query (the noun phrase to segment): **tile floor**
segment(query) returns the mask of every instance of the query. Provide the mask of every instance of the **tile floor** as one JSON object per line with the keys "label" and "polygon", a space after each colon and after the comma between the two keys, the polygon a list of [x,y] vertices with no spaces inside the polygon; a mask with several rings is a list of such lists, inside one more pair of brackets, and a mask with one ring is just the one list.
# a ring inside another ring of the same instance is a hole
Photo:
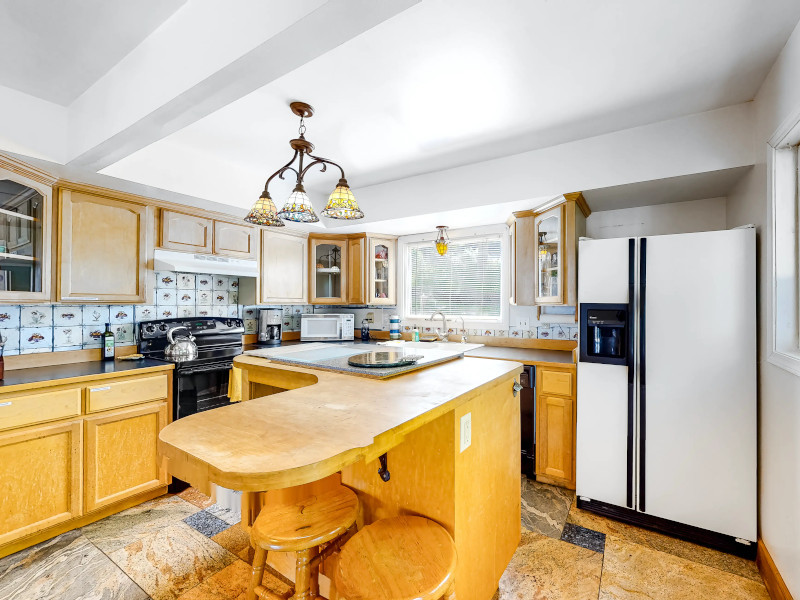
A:
{"label": "tile floor", "polygon": [[[0,560],[0,600],[244,600],[251,556],[248,537],[227,511],[211,503],[209,499],[191,488],[176,496],[164,496]],[[522,478],[522,534],[520,544],[500,582],[495,599],[592,600],[702,600],[712,598],[768,600],[768,595],[753,562],[600,517],[574,507],[574,493]],[[278,594],[289,594],[286,580],[271,573],[269,586]]]}

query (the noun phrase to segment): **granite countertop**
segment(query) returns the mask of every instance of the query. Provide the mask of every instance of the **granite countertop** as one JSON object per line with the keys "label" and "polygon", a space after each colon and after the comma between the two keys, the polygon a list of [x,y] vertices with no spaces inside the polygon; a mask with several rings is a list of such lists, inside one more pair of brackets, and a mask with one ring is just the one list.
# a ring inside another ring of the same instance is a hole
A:
{"label": "granite countertop", "polygon": [[79,378],[104,378],[116,376],[130,375],[139,370],[148,369],[155,370],[172,369],[173,364],[151,359],[143,359],[136,361],[92,361],[9,370],[5,371],[4,378],[0,383],[0,393],[11,391],[20,386],[25,387],[44,387],[40,384],[47,384],[56,380]]}

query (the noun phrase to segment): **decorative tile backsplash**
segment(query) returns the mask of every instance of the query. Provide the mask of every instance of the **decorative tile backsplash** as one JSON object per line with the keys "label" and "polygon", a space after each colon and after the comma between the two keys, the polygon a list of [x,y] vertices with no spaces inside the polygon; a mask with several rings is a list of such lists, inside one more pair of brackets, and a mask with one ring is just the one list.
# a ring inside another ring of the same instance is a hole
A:
{"label": "decorative tile backsplash", "polygon": [[101,347],[101,338],[106,323],[110,323],[118,346],[128,346],[137,344],[135,323],[162,318],[205,316],[239,317],[241,308],[238,304],[239,277],[165,272],[157,272],[154,305],[0,305],[0,335],[5,339],[4,354],[11,355],[58,351],[76,350]]}

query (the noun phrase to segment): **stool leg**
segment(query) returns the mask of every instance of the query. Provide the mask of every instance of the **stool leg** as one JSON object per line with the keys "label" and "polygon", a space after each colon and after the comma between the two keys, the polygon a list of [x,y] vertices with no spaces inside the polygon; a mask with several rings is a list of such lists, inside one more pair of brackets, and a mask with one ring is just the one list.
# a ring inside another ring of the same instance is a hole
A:
{"label": "stool leg", "polygon": [[443,600],[456,600],[455,586],[455,582],[453,580],[449,586],[443,597]]}
{"label": "stool leg", "polygon": [[292,600],[308,600],[312,598],[311,589],[311,569],[309,563],[312,557],[312,553],[316,548],[297,551],[295,586],[295,593]]}
{"label": "stool leg", "polygon": [[[318,562],[316,566],[311,569],[310,578],[310,599],[319,596],[319,573],[320,563]],[[319,553],[319,547],[310,549],[309,560],[315,558]]]}
{"label": "stool leg", "polygon": [[267,551],[260,547],[256,547],[252,567],[252,571],[247,593],[246,600],[256,600],[256,588],[261,585],[263,578],[263,574],[267,558]]}

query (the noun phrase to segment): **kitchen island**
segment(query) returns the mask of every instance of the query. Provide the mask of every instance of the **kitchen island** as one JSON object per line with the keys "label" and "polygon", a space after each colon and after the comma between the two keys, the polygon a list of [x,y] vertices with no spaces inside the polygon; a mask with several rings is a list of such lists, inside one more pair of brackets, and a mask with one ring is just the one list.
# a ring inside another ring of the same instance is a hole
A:
{"label": "kitchen island", "polygon": [[[457,594],[460,599],[490,600],[517,546],[520,534],[520,438],[519,401],[512,390],[522,365],[509,361],[463,358],[386,380],[376,380],[291,365],[279,365],[263,358],[241,355],[233,364],[240,369],[243,402],[176,421],[160,432],[160,450],[167,459],[169,472],[208,493],[212,483],[244,492],[242,526],[247,529],[263,505],[324,489],[341,481],[357,492],[361,503],[359,526],[397,514],[420,514],[441,523],[454,537],[459,559],[456,576]],[[379,474],[383,454],[390,477],[386,482]],[[471,422],[469,435],[462,435],[462,420]],[[275,564],[289,574],[287,562]]]}

